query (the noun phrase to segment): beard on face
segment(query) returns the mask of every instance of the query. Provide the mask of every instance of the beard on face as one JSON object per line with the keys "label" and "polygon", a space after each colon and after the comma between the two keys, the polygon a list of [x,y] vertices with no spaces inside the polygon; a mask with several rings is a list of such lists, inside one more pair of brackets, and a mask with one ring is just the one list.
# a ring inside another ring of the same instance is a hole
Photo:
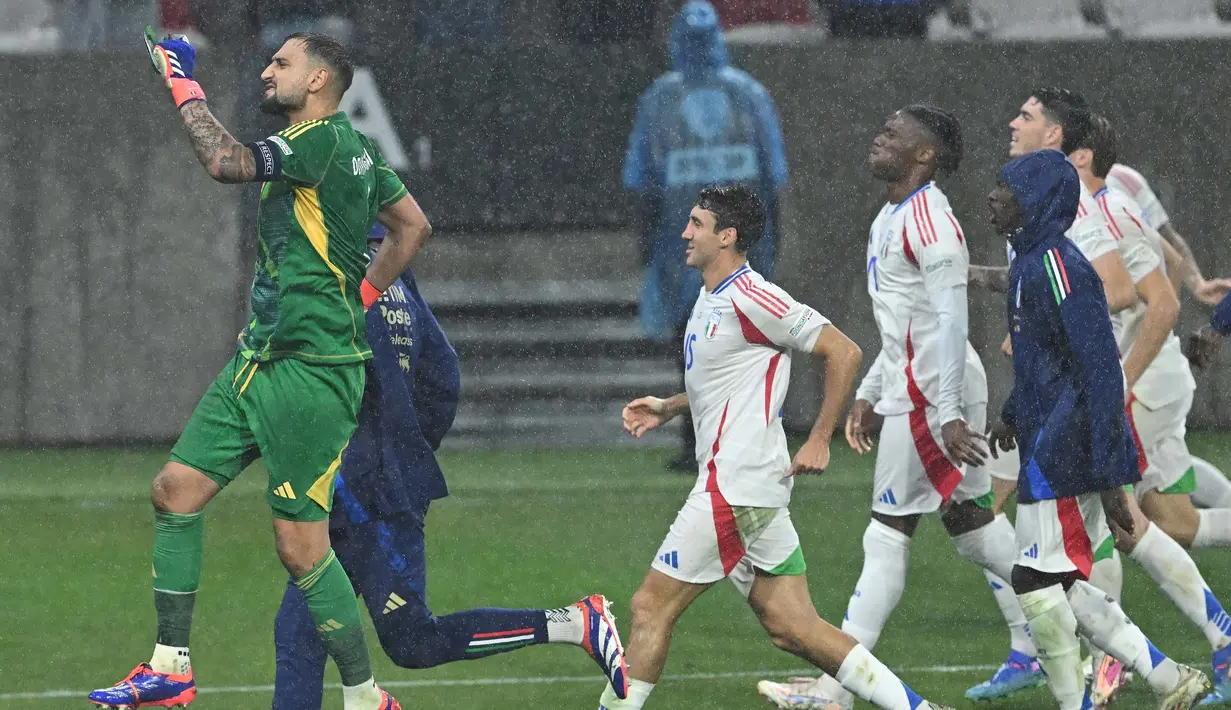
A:
{"label": "beard on face", "polygon": [[270,96],[263,96],[259,104],[259,109],[264,113],[272,115],[284,116],[288,115],[291,111],[302,107],[304,102],[302,100],[296,101],[288,97],[280,96],[276,88]]}

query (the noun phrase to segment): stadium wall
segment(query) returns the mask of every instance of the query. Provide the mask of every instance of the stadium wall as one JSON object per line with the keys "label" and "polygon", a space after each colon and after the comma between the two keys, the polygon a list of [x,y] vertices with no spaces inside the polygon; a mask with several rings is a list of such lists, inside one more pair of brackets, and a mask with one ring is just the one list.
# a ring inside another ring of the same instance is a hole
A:
{"label": "stadium wall", "polygon": [[[171,439],[230,350],[242,320],[252,247],[250,191],[214,184],[200,171],[167,101],[138,54],[0,58],[0,250],[0,292],[7,307],[0,311],[0,443]],[[736,62],[766,84],[778,105],[790,157],[791,177],[778,281],[833,318],[875,357],[875,331],[864,290],[864,244],[883,193],[862,168],[867,144],[887,113],[910,102],[927,101],[954,109],[966,129],[966,156],[961,173],[945,183],[978,262],[1003,263],[1002,243],[987,228],[985,198],[1006,155],[1009,120],[1032,85],[1055,82],[1081,89],[1122,128],[1124,161],[1146,173],[1209,273],[1231,273],[1231,259],[1219,253],[1231,212],[1223,170],[1231,164],[1231,145],[1218,133],[1230,84],[1231,42],[1026,44],[833,43],[805,50],[739,48]],[[367,63],[407,158],[404,176],[439,228],[464,229],[627,227],[631,220],[618,175],[637,96],[666,65],[661,47],[536,48],[478,51],[385,53]],[[217,114],[247,140],[270,125],[255,116],[257,57],[234,62],[204,52],[200,76]],[[1007,365],[996,351],[1004,332],[1003,300],[973,292],[971,337],[987,362],[993,403],[1001,402],[1009,383]],[[1203,375],[1194,410],[1197,425],[1231,427],[1231,366]],[[819,393],[811,367],[799,367],[787,422],[806,429]],[[1183,317],[1185,329],[1201,321],[1202,311],[1190,302]]]}

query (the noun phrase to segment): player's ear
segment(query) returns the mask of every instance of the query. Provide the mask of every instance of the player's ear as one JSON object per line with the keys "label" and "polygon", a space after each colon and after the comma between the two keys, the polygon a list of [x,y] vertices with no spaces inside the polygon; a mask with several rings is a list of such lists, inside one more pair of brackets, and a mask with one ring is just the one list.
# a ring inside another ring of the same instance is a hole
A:
{"label": "player's ear", "polygon": [[916,162],[922,164],[926,164],[933,161],[936,156],[936,149],[932,146],[923,146],[916,151]]}
{"label": "player's ear", "polygon": [[332,73],[326,66],[318,66],[313,69],[309,79],[308,88],[310,92],[315,93],[322,91],[328,86],[332,79]]}
{"label": "player's ear", "polygon": [[737,230],[733,227],[729,227],[722,230],[719,235],[721,244],[725,247],[729,246],[734,247],[736,244],[738,237]]}

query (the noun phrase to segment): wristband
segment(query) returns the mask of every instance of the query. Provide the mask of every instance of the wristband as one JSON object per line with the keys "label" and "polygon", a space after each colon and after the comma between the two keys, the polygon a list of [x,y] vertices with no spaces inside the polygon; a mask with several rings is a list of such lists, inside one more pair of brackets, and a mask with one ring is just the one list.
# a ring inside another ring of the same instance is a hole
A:
{"label": "wristband", "polygon": [[365,311],[369,309],[381,296],[382,292],[372,285],[366,277],[361,281],[360,292],[361,298]]}
{"label": "wristband", "polygon": [[199,83],[194,80],[172,78],[170,81],[170,87],[173,99],[177,107],[180,108],[187,103],[191,101],[205,99],[205,94]]}

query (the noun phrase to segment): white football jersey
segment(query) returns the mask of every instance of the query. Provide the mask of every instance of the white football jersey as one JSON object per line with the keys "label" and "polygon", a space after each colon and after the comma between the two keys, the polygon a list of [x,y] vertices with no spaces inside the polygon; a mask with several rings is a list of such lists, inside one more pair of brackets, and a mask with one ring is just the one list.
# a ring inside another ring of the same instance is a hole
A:
{"label": "white football jersey", "polygon": [[[1089,262],[1118,249],[1116,240],[1112,234],[1104,216],[1086,186],[1082,183],[1078,209],[1074,222],[1066,232],[1066,236],[1076,245]],[[1011,263],[1014,255],[1011,245],[1006,243],[1008,258]]]}
{"label": "white football jersey", "polygon": [[[1163,265],[1162,237],[1155,229],[1143,221],[1141,208],[1129,195],[1119,190],[1105,187],[1096,194],[1096,201],[1117,241],[1124,264],[1135,284]],[[1179,338],[1171,331],[1157,355],[1134,386],[1133,395],[1149,409],[1156,409],[1186,396],[1196,388],[1187,358],[1183,355]],[[1147,307],[1145,303],[1140,302],[1111,316],[1113,325],[1122,359],[1128,355],[1140,332]]]}
{"label": "white football jersey", "polygon": [[697,445],[696,456],[701,469],[693,492],[719,493],[732,506],[787,507],[794,479],[787,476],[791,462],[782,423],[782,409],[789,383],[792,350],[811,352],[827,319],[764,278],[745,264],[708,293],[703,286],[688,322],[684,343],[685,383],[696,432]]}
{"label": "white football jersey", "polygon": [[1169,217],[1161,202],[1144,177],[1136,170],[1128,166],[1117,163],[1113,165],[1106,179],[1107,187],[1114,192],[1121,192],[1132,198],[1141,209],[1147,224],[1155,230],[1159,230],[1170,221]]}
{"label": "white football jersey", "polygon": [[[944,193],[931,182],[899,204],[886,203],[872,224],[867,249],[867,287],[881,339],[881,352],[860,387],[856,397],[874,403],[876,412],[883,415],[903,414],[924,406],[937,406],[940,396],[941,361],[940,322],[928,294],[968,283],[969,257],[963,234]],[[986,402],[986,376],[976,353],[967,341],[963,384],[954,401],[946,403],[954,411],[942,412],[942,419],[957,418],[963,403]]]}

